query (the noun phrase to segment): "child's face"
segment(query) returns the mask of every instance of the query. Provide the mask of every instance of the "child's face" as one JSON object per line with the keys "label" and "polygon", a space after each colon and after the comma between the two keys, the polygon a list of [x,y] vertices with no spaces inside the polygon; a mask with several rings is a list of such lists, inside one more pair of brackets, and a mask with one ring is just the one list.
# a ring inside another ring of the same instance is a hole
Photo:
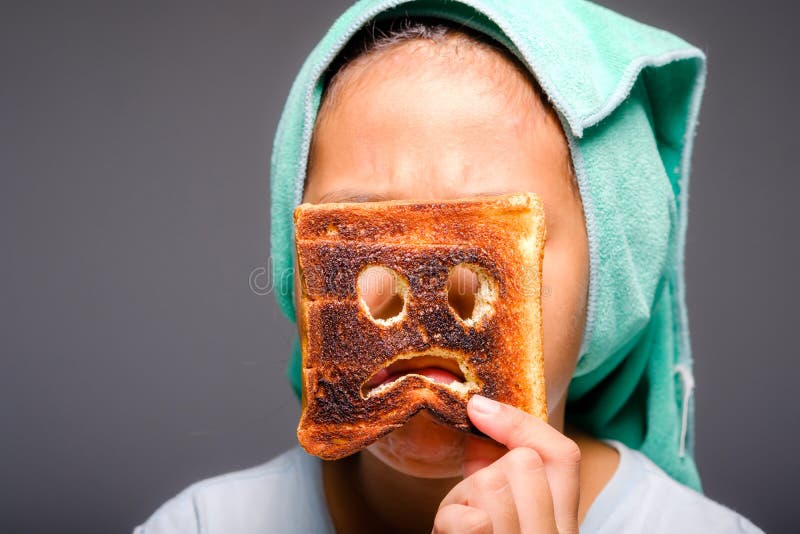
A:
{"label": "child's face", "polygon": [[[519,191],[535,192],[544,200],[547,234],[543,265],[543,316],[545,372],[550,423],[561,430],[566,393],[577,359],[584,325],[588,275],[588,244],[581,201],[570,180],[568,146],[556,117],[545,110],[525,78],[498,54],[494,65],[484,65],[484,60],[455,65],[460,57],[450,58],[448,66],[421,61],[440,45],[423,45],[431,49],[421,54],[419,44],[403,44],[389,52],[382,52],[364,67],[355,67],[339,80],[338,95],[318,119],[304,197],[308,203],[392,199],[436,199]],[[433,418],[422,412],[400,428],[367,449],[390,467],[410,475],[435,478],[457,476],[461,473],[462,450],[469,435],[439,424]]]}

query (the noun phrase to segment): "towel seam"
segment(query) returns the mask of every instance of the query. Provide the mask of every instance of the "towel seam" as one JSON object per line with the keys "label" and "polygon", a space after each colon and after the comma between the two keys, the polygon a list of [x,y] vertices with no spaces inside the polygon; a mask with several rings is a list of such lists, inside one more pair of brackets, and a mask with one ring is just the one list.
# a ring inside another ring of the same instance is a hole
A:
{"label": "towel seam", "polygon": [[581,132],[597,124],[610,115],[625,100],[644,69],[651,67],[662,67],[674,62],[690,59],[701,59],[705,56],[701,51],[695,48],[682,48],[666,52],[657,56],[640,56],[632,60],[625,69],[621,78],[614,91],[598,110],[584,117],[580,124]]}
{"label": "towel seam", "polygon": [[[685,261],[685,243],[688,224],[688,192],[690,177],[691,158],[698,121],[700,105],[705,86],[707,73],[707,64],[705,60],[705,54],[701,52],[699,58],[699,71],[692,90],[685,134],[685,140],[681,164],[681,186],[679,194],[679,230],[677,238],[677,256],[675,265],[682,270],[677,276],[678,286],[678,315],[679,327],[682,334],[681,345],[681,353],[678,360],[678,364],[685,364],[692,379],[693,358],[691,352],[690,332],[688,326],[688,313],[685,296],[685,270],[683,266]],[[694,386],[687,400],[688,404],[687,409],[688,419],[685,440],[685,446],[690,457],[694,457]]]}
{"label": "towel seam", "polygon": [[565,130],[567,136],[582,202],[586,226],[589,248],[589,282],[586,317],[578,361],[579,364],[589,350],[589,346],[593,337],[596,312],[596,303],[598,291],[599,253],[596,223],[594,215],[594,202],[586,172],[583,156],[578,139],[569,131]]}

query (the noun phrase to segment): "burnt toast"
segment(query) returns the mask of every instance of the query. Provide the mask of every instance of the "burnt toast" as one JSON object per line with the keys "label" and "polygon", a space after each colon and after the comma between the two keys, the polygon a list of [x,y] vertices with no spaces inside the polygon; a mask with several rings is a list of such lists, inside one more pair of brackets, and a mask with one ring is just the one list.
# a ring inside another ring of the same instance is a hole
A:
{"label": "burnt toast", "polygon": [[[297,431],[298,440],[306,451],[325,459],[338,459],[357,452],[402,425],[420,410],[427,410],[444,423],[465,431],[472,430],[466,411],[467,400],[476,393],[516,406],[546,421],[541,301],[541,278],[545,236],[544,210],[540,198],[531,192],[450,200],[312,204],[302,204],[294,211],[296,256],[299,276],[298,323],[302,356],[302,412]],[[378,266],[393,278],[390,285],[398,302],[390,317],[377,314],[365,299],[364,273]],[[462,316],[449,299],[455,269],[474,272],[470,314]],[[431,372],[430,366],[444,369],[441,373]],[[452,382],[436,377],[452,375]]]}

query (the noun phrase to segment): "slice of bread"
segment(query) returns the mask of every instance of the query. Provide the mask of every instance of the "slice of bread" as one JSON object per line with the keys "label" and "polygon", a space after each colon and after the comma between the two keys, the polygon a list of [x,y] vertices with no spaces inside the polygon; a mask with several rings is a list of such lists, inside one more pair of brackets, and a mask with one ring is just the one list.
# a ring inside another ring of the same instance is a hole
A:
{"label": "slice of bread", "polygon": [[[300,444],[310,453],[326,459],[337,459],[355,453],[400,426],[420,410],[427,410],[441,421],[466,432],[472,429],[466,413],[466,402],[475,392],[520,408],[545,420],[547,416],[543,367],[541,295],[541,274],[545,235],[544,211],[540,198],[530,192],[439,201],[397,201],[300,205],[294,212],[296,248],[300,279],[298,318],[302,356],[302,413],[297,431]],[[393,279],[391,286],[403,304],[394,317],[374,317],[359,279],[367,267],[383,266]],[[472,314],[461,317],[448,299],[448,291],[453,291],[453,269],[468,269],[474,273]],[[413,362],[444,369],[461,379],[450,384],[434,379]]]}

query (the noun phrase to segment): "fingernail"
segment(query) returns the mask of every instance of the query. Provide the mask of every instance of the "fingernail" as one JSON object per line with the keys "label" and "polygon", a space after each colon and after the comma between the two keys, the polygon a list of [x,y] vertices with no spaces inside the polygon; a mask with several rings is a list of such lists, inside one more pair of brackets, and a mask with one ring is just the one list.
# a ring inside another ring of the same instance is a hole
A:
{"label": "fingernail", "polygon": [[496,414],[500,409],[500,404],[483,396],[477,394],[472,396],[471,401],[473,410],[485,415]]}

